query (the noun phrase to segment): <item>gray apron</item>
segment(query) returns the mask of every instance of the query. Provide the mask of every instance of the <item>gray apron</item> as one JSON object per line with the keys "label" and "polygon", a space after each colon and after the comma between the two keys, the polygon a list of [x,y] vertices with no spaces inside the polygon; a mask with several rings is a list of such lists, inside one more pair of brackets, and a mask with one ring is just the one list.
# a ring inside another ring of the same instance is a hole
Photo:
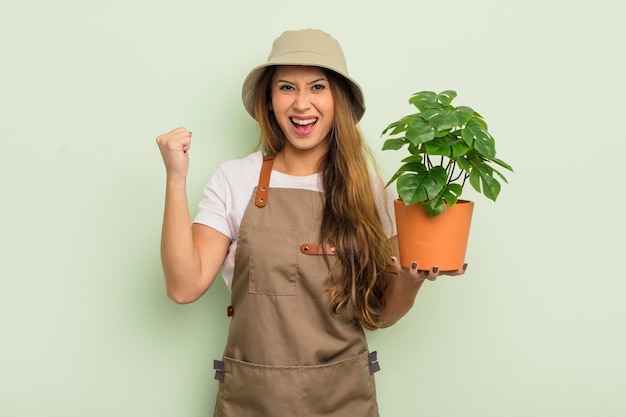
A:
{"label": "gray apron", "polygon": [[322,193],[300,189],[268,188],[273,159],[265,158],[258,185],[245,212],[240,226],[232,287],[232,304],[227,312],[232,317],[227,344],[222,361],[215,361],[216,377],[220,382],[214,417],[379,417],[373,373],[379,370],[375,352],[370,354],[362,327],[354,321],[350,311],[332,317],[328,310],[329,297],[324,284],[329,269],[321,253],[333,254],[335,248],[318,244],[323,200]]}

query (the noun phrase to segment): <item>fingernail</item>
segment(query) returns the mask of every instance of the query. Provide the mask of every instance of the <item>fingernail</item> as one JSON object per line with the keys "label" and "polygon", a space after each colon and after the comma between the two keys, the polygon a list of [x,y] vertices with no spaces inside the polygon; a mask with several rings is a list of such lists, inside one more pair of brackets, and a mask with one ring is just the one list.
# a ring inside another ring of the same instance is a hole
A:
{"label": "fingernail", "polygon": [[467,269],[468,265],[467,263],[464,263],[462,267],[462,270],[465,271]]}
{"label": "fingernail", "polygon": [[434,266],[432,269],[433,273],[437,273],[439,272],[439,268],[438,266]]}
{"label": "fingernail", "polygon": [[391,257],[391,261],[395,263],[396,261],[396,257],[392,256]]}
{"label": "fingernail", "polygon": [[416,262],[412,262],[411,267],[412,269],[416,269],[417,268],[417,264]]}

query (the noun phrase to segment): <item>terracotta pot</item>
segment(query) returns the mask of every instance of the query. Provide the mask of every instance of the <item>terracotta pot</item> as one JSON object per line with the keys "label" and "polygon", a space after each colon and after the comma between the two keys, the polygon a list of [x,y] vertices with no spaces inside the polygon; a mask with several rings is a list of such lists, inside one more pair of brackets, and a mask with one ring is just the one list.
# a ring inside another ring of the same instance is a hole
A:
{"label": "terracotta pot", "polygon": [[454,206],[450,207],[442,214],[432,217],[428,215],[420,204],[406,206],[402,200],[394,200],[394,206],[397,226],[400,261],[403,266],[408,268],[413,261],[417,262],[419,270],[428,270],[434,266],[438,266],[441,271],[453,271],[461,267],[465,261],[465,255],[467,246],[474,203],[466,200],[459,200]]}

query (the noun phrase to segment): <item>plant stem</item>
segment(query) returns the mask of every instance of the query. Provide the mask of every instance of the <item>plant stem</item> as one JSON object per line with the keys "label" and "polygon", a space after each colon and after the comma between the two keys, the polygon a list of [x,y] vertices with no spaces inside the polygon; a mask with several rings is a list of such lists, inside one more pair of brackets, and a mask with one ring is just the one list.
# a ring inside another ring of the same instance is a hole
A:
{"label": "plant stem", "polygon": [[[447,184],[450,184],[452,181],[452,177],[455,170],[455,162],[453,162],[450,158],[446,167],[446,172],[448,173]],[[443,163],[443,156],[442,158],[442,165]]]}
{"label": "plant stem", "polygon": [[464,187],[467,179],[468,179],[469,176],[470,175],[466,173],[463,179],[462,183],[462,187]]}
{"label": "plant stem", "polygon": [[[449,181],[451,183],[456,181],[459,180],[464,173],[464,172],[466,172],[461,169],[458,175]],[[456,168],[456,160],[454,164],[453,170],[452,170],[454,173],[454,169]],[[464,185],[466,177],[464,178],[463,183]],[[452,172],[451,173],[450,177],[452,177]],[[467,178],[467,174],[465,174],[466,176]]]}

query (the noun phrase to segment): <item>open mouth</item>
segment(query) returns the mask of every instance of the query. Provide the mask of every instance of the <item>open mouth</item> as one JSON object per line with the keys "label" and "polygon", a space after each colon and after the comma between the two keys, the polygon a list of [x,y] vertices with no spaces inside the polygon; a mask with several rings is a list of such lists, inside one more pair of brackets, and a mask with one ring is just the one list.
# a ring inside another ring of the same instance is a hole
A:
{"label": "open mouth", "polygon": [[301,136],[305,136],[312,132],[314,129],[319,118],[314,117],[310,118],[302,119],[291,117],[290,118],[291,123],[296,134]]}
{"label": "open mouth", "polygon": [[292,124],[293,124],[297,127],[305,127],[313,125],[317,122],[317,118],[302,119],[298,119],[291,117],[293,118],[290,118]]}

